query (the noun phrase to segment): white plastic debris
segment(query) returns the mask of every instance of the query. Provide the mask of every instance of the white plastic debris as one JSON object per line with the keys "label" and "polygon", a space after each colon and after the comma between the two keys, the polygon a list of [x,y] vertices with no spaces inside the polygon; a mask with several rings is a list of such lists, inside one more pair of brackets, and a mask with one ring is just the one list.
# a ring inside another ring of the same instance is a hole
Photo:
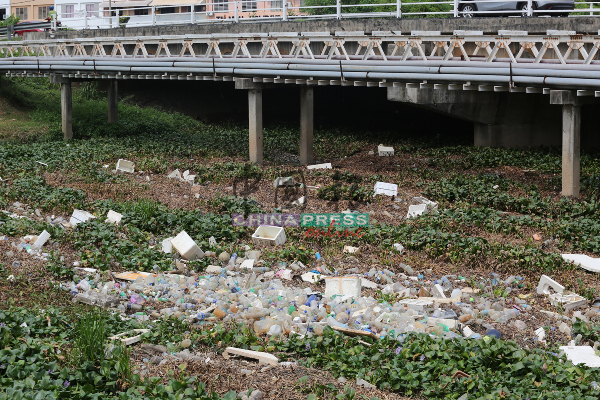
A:
{"label": "white plastic debris", "polygon": [[285,231],[283,227],[272,226],[268,225],[260,225],[257,229],[252,236],[252,240],[254,244],[268,246],[275,246],[284,244],[286,242],[286,238]]}
{"label": "white plastic debris", "polygon": [[376,283],[364,278],[361,278],[361,286],[364,287],[372,289],[377,289],[378,287],[378,285]]}
{"label": "white plastic debris", "polygon": [[133,162],[122,159],[119,159],[116,166],[116,170],[131,173],[135,172],[134,171],[135,164]]}
{"label": "white plastic debris", "polygon": [[292,202],[292,205],[295,206],[300,206],[304,204],[305,204],[306,201],[305,196],[303,196],[298,199]]}
{"label": "white plastic debris", "polygon": [[165,253],[170,254],[172,251],[172,247],[171,240],[173,240],[173,237],[169,237],[169,238],[164,239],[161,244],[162,244],[162,251]]}
{"label": "white plastic debris", "polygon": [[380,194],[386,195],[389,196],[397,196],[398,185],[389,183],[381,182],[377,182],[374,187],[374,191],[375,195]]}
{"label": "white plastic debris", "polygon": [[432,289],[431,292],[433,296],[433,297],[442,298],[446,298],[446,296],[443,291],[443,289],[440,284],[435,284]]}
{"label": "white plastic debris", "polygon": [[409,218],[428,213],[427,212],[428,208],[427,204],[421,204],[417,205],[413,205],[409,206],[408,212],[406,218]]}
{"label": "white plastic debris", "polygon": [[597,368],[600,367],[600,357],[596,355],[594,349],[590,346],[560,346],[559,349],[563,351],[566,355],[568,359],[572,361],[574,365],[582,364],[582,363],[589,367]]}
{"label": "white plastic debris", "polygon": [[324,164],[309,165],[305,168],[310,169],[332,169],[332,164],[330,163],[322,163]]}
{"label": "white plastic debris", "polygon": [[167,178],[172,179],[176,179],[181,180],[182,178],[181,172],[177,169],[173,171],[167,176]]}
{"label": "white plastic debris", "polygon": [[268,364],[277,365],[278,361],[277,357],[273,355],[268,353],[255,351],[236,348],[231,347],[227,347],[224,352],[223,355],[224,358],[229,358],[230,355],[235,355],[247,358],[251,358],[259,360],[259,364]]}
{"label": "white plastic debris", "polygon": [[557,293],[563,293],[565,288],[561,285],[546,275],[542,275],[538,284],[537,290],[537,294],[550,294],[549,288],[551,288]]}
{"label": "white plastic debris", "polygon": [[427,209],[429,213],[430,212],[436,213],[438,210],[438,203],[432,201],[427,199],[424,197],[414,197],[413,199],[412,197],[412,202],[419,204],[423,204],[427,205]]}
{"label": "white plastic debris", "polygon": [[301,275],[302,280],[306,282],[314,283],[319,281],[323,278],[321,274],[319,274],[311,272],[304,273],[306,274]]}
{"label": "white plastic debris", "polygon": [[387,147],[379,144],[378,149],[379,156],[392,156],[394,155],[394,151],[393,147]]}
{"label": "white plastic debris", "polygon": [[534,332],[539,341],[544,341],[545,335],[545,331],[543,327],[537,328]]}
{"label": "white plastic debris", "polygon": [[562,254],[563,259],[570,261],[584,269],[593,272],[600,273],[600,258],[594,258],[586,255],[580,254]]}
{"label": "white plastic debris", "polygon": [[216,246],[217,243],[215,237],[213,236],[212,235],[209,239],[209,246]]}
{"label": "white plastic debris", "polygon": [[69,221],[69,222],[71,226],[75,226],[80,223],[85,222],[86,222],[91,219],[95,218],[95,216],[87,211],[75,209]]}
{"label": "white plastic debris", "polygon": [[253,268],[255,260],[253,259],[246,259],[248,260],[244,260],[240,266],[240,269],[245,270],[250,270]]}
{"label": "white plastic debris", "polygon": [[399,253],[403,253],[404,249],[404,246],[402,244],[396,243],[392,245]]}
{"label": "white plastic debris", "polygon": [[348,246],[344,246],[343,252],[352,254],[358,252],[359,248],[358,247]]}
{"label": "white plastic debris", "polygon": [[38,249],[40,249],[46,242],[50,237],[50,235],[45,229],[38,237],[38,239],[34,242],[33,247],[33,248]]}
{"label": "white plastic debris", "polygon": [[273,187],[276,188],[280,186],[294,186],[294,181],[293,177],[279,177],[274,180]]}
{"label": "white plastic debris", "polygon": [[577,294],[563,295],[559,293],[554,293],[549,296],[549,299],[552,305],[557,306],[563,306],[565,310],[572,310],[580,307],[584,307],[588,304],[587,300],[583,297]]}
{"label": "white plastic debris", "polygon": [[188,260],[200,259],[204,257],[204,253],[198,246],[192,238],[184,231],[182,231],[173,239],[171,241],[172,246],[182,255],[182,257]]}
{"label": "white plastic debris", "polygon": [[462,331],[464,337],[467,338],[471,337],[472,336],[474,332],[467,326],[465,326]]}
{"label": "white plastic debris", "polygon": [[107,218],[105,221],[105,222],[119,224],[123,216],[123,215],[112,210],[109,210],[107,214]]}
{"label": "white plastic debris", "polygon": [[330,298],[336,295],[349,296],[355,298],[360,297],[362,284],[361,283],[361,278],[356,276],[346,276],[342,277],[324,277],[326,285],[324,297]]}
{"label": "white plastic debris", "polygon": [[[120,334],[109,337],[110,340],[120,340],[125,346],[130,345],[139,342],[141,339],[142,334],[151,331],[148,329],[134,329],[131,331],[122,333]],[[133,336],[129,336],[131,332],[135,333],[135,335]]]}
{"label": "white plastic debris", "polygon": [[412,299],[403,299],[405,300],[400,300],[399,303],[404,305],[407,307],[419,312],[423,312],[427,308],[433,306],[433,301],[428,300]]}

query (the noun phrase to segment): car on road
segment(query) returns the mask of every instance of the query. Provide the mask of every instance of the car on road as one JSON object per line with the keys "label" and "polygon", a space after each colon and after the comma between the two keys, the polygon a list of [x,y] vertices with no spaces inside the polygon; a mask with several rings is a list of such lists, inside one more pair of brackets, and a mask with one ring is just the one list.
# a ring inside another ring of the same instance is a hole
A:
{"label": "car on road", "polygon": [[[468,18],[482,16],[527,16],[527,1],[516,2],[512,1],[503,1],[479,0],[478,1],[465,3],[459,1],[459,11],[461,17]],[[536,12],[532,15],[568,16],[570,12],[574,10],[575,5],[574,0],[545,0],[541,1],[532,1],[532,7]],[[563,12],[543,12],[547,10],[550,11],[565,11]]]}
{"label": "car on road", "polygon": [[35,29],[30,28],[28,29],[26,25],[31,24],[35,24],[41,22],[46,22],[44,21],[40,21],[36,22],[30,21],[24,21],[16,24],[14,34],[14,36],[22,36],[27,32],[44,32],[45,30],[46,29],[33,28]]}

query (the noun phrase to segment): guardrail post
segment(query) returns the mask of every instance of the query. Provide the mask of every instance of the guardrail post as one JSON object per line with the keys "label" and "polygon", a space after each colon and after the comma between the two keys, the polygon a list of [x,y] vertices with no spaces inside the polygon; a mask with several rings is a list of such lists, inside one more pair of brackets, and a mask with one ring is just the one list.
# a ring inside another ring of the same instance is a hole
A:
{"label": "guardrail post", "polygon": [[336,15],[338,20],[342,19],[341,18],[341,8],[342,10],[341,4],[341,0],[337,0],[336,3],[336,7],[337,11]]}
{"label": "guardrail post", "polygon": [[7,39],[10,41],[12,38],[13,29],[13,25],[7,25]]}
{"label": "guardrail post", "polygon": [[84,20],[85,26],[84,24],[85,29],[88,29],[88,22],[87,11],[84,16]]}
{"label": "guardrail post", "polygon": [[401,18],[401,0],[397,0],[396,3],[396,18]]}
{"label": "guardrail post", "polygon": [[194,5],[191,5],[191,23],[194,24],[195,22],[195,14]]}
{"label": "guardrail post", "polygon": [[533,16],[532,0],[528,0],[527,3],[527,8],[528,6],[527,12],[527,16],[531,17],[532,16]]}
{"label": "guardrail post", "polygon": [[239,3],[240,2],[236,1],[234,3],[234,19],[236,23],[239,22],[239,11],[238,9]]}
{"label": "guardrail post", "polygon": [[156,25],[156,14],[154,5],[151,9],[152,19],[152,24],[153,26]]}
{"label": "guardrail post", "polygon": [[289,20],[288,19],[287,17],[288,9],[287,0],[283,0],[282,20],[285,21]]}
{"label": "guardrail post", "polygon": [[457,18],[459,16],[458,11],[458,6],[459,0],[454,0],[454,4],[453,7],[454,7],[453,11],[454,13],[454,17]]}

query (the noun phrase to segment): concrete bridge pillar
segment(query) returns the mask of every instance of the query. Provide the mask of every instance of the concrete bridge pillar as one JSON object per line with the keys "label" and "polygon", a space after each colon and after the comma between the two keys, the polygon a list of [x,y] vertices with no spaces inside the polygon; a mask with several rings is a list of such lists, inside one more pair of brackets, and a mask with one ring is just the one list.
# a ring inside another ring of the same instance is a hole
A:
{"label": "concrete bridge pillar", "polygon": [[235,89],[248,90],[249,124],[249,158],[252,163],[261,164],[263,163],[263,129],[262,106],[262,95],[263,83],[256,83],[250,78],[236,78],[235,83]]}
{"label": "concrete bridge pillar", "polygon": [[117,80],[111,79],[108,83],[108,123],[116,123],[118,120],[118,97],[117,84]]}
{"label": "concrete bridge pillar", "polygon": [[69,140],[73,138],[72,125],[72,93],[71,80],[68,78],[63,78],[62,76],[52,75],[51,78],[51,83],[61,85],[61,110],[62,130],[65,140]]}
{"label": "concrete bridge pillar", "polygon": [[563,90],[554,90],[550,92],[550,100],[551,104],[558,104],[562,105],[562,196],[579,197],[580,183],[580,138],[581,116],[581,108],[582,102],[573,91]]}
{"label": "concrete bridge pillar", "polygon": [[314,91],[312,86],[301,86],[300,103],[300,164],[305,165],[313,162],[314,155],[313,146],[314,113],[314,98],[313,93]]}

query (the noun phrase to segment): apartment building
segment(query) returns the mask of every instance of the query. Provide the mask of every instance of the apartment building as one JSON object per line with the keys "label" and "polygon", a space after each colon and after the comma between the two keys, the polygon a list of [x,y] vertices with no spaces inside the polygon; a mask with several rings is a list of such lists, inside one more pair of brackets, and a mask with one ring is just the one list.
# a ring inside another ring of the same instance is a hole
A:
{"label": "apartment building", "polygon": [[10,13],[20,18],[21,21],[44,21],[49,15],[49,7],[54,5],[54,1],[44,0],[12,0],[10,3]]}

